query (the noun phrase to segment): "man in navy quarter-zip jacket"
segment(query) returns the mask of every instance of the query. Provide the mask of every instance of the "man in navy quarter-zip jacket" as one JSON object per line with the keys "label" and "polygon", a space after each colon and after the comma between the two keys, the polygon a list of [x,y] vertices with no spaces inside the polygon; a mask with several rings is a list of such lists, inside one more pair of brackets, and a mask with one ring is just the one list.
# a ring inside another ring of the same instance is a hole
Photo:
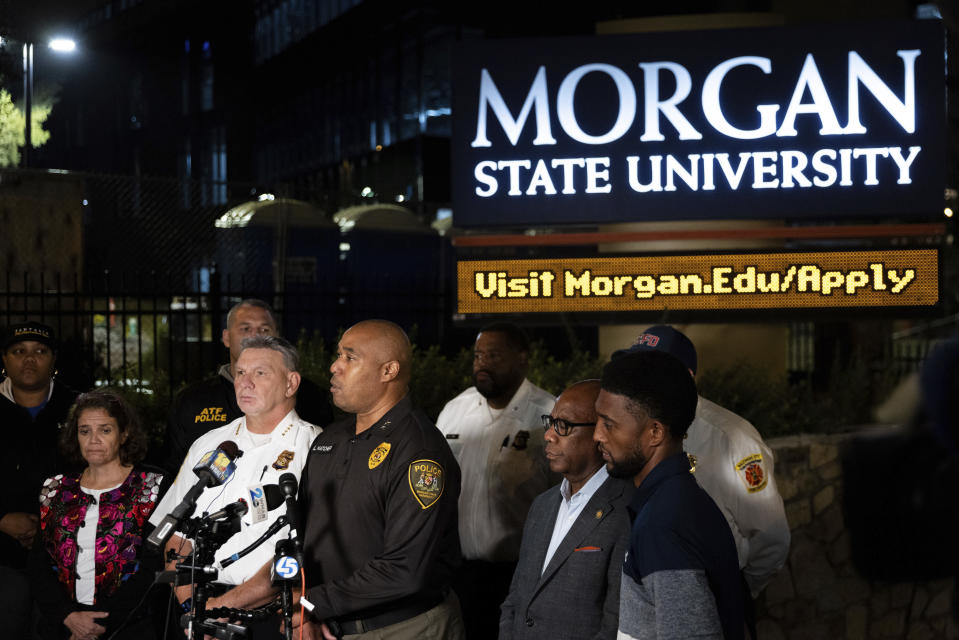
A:
{"label": "man in navy quarter-zip jacket", "polygon": [[691,475],[689,461],[682,447],[683,438],[695,415],[697,400],[696,386],[686,368],[674,356],[658,351],[640,351],[614,359],[604,367],[596,409],[598,419],[594,434],[610,475],[632,479],[637,488],[628,508],[633,524],[624,567],[620,593],[619,636],[620,640],[655,640],[695,638],[741,640],[745,634],[743,596],[737,552],[730,528],[718,507]]}

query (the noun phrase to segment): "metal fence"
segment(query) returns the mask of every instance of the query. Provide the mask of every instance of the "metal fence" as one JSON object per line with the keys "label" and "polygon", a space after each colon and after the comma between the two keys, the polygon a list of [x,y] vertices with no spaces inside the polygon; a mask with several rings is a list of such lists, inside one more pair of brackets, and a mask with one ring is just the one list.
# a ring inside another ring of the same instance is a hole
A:
{"label": "metal fence", "polygon": [[239,286],[241,282],[227,284],[227,278],[212,270],[204,279],[195,278],[192,282],[168,276],[147,275],[100,274],[85,281],[72,277],[25,274],[15,278],[8,274],[0,279],[0,326],[31,318],[53,326],[63,344],[58,359],[59,374],[73,386],[86,388],[95,384],[121,383],[169,394],[181,384],[211,374],[227,357],[220,338],[229,308],[241,299],[253,297],[268,301],[276,310],[283,334],[294,341],[302,336],[331,342],[341,330],[361,319],[378,316],[411,318],[407,325],[422,328],[424,336],[431,338],[437,335],[430,327],[446,316],[443,296],[421,294],[413,301],[400,290],[387,291],[389,281],[371,293],[362,293],[363,304],[336,287],[319,286],[304,290],[283,292]]}
{"label": "metal fence", "polygon": [[404,233],[355,230],[345,234],[320,209],[310,209],[309,216],[278,225],[275,217],[230,227],[216,224],[232,206],[263,196],[249,184],[42,171],[3,170],[0,179],[0,324],[32,318],[53,325],[64,342],[58,363],[62,374],[81,386],[121,379],[170,389],[211,372],[226,355],[218,342],[228,308],[236,301],[250,296],[266,300],[276,309],[284,336],[295,339],[303,332],[333,341],[340,330],[366,317],[387,317],[432,339],[441,340],[452,316],[450,284],[444,275],[451,272],[446,241],[433,233]]}

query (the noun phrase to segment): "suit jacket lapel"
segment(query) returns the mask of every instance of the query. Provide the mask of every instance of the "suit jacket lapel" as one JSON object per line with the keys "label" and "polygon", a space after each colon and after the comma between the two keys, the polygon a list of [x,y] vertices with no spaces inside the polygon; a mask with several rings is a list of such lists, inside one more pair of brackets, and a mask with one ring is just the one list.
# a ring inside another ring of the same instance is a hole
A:
{"label": "suit jacket lapel", "polygon": [[[582,511],[567,534],[557,548],[536,586],[534,593],[543,587],[574,551],[581,541],[601,522],[608,517],[613,508],[612,500],[622,493],[622,486],[609,478],[596,491]],[[548,544],[555,521],[559,505],[557,503],[551,518],[550,532],[544,539]],[[540,567],[545,559],[545,545],[540,556]]]}
{"label": "suit jacket lapel", "polygon": [[536,577],[540,575],[544,563],[548,545],[551,539],[562,497],[559,486],[555,486],[552,490],[549,500],[545,501],[545,512],[528,515],[535,518],[531,539],[535,541],[542,541],[542,544],[536,544],[530,565],[530,570],[535,572]]}

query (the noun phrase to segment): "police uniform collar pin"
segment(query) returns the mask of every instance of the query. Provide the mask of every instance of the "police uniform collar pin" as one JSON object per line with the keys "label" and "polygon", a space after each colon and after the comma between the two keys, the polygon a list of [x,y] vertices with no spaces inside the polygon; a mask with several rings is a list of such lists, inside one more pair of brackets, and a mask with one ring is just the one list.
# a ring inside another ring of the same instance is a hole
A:
{"label": "police uniform collar pin", "polygon": [[382,423],[381,424],[379,428],[382,430],[386,429],[390,424],[391,426],[391,420],[387,419]]}

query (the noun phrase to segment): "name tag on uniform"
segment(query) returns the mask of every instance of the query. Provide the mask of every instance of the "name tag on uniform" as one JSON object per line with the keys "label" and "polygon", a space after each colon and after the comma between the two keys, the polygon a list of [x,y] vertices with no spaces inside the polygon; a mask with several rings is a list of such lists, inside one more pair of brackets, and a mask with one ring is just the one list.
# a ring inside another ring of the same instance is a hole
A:
{"label": "name tag on uniform", "polygon": [[451,440],[459,439],[459,434],[451,433],[450,434],[446,434],[446,439]]}
{"label": "name tag on uniform", "polygon": [[332,453],[335,444],[317,444],[313,446],[312,451],[322,454],[327,454]]}

